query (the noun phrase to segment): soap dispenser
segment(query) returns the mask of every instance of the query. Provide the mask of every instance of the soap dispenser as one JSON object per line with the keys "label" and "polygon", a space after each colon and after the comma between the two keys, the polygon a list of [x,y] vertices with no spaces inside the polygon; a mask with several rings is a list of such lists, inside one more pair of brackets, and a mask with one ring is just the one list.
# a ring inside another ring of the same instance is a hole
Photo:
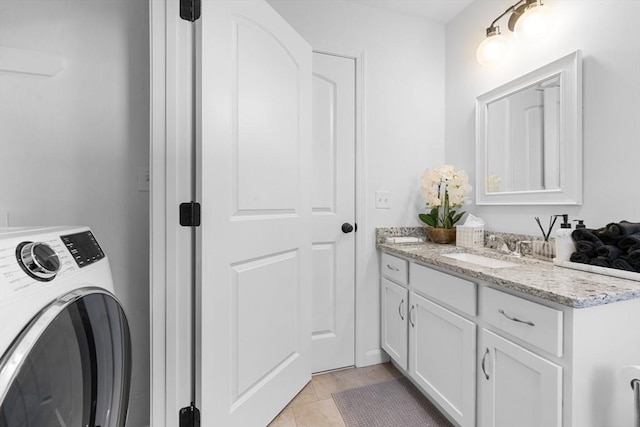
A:
{"label": "soap dispenser", "polygon": [[556,256],[554,260],[554,263],[558,264],[564,261],[569,261],[572,253],[575,251],[575,246],[571,236],[572,232],[572,229],[568,219],[568,214],[562,214],[555,217],[562,217],[563,221],[560,226],[560,229],[556,233],[555,243],[556,249]]}

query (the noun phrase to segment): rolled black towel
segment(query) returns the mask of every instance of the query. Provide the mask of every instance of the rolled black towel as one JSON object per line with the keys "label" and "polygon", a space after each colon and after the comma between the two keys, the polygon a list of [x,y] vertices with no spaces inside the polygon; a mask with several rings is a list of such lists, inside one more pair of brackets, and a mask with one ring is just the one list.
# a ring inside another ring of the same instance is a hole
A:
{"label": "rolled black towel", "polygon": [[590,260],[590,264],[593,265],[603,267],[609,267],[611,266],[611,262],[608,258],[602,257],[595,257]]}
{"label": "rolled black towel", "polygon": [[627,260],[631,263],[640,265],[640,248],[633,251],[629,252],[627,256]]}
{"label": "rolled black towel", "polygon": [[594,231],[594,234],[605,244],[612,244],[616,245],[619,240],[622,237],[620,236],[613,237],[608,234],[607,231],[606,227],[603,227],[599,229]]}
{"label": "rolled black towel", "polygon": [[595,256],[597,248],[605,245],[599,241],[593,241],[581,240],[575,242],[575,247],[577,251]]}
{"label": "rolled black towel", "polygon": [[613,260],[619,257],[623,252],[619,247],[612,245],[602,245],[596,249],[597,256],[608,258],[609,260]]}
{"label": "rolled black towel", "polygon": [[575,229],[571,235],[574,242],[582,241],[601,242],[601,240],[598,235],[597,230],[588,229],[584,228],[585,229]]}
{"label": "rolled black towel", "polygon": [[570,259],[571,262],[587,264],[591,263],[590,262],[592,257],[585,253],[581,252],[575,252],[571,254]]}
{"label": "rolled black towel", "polygon": [[630,253],[637,250],[640,250],[640,243],[637,244],[627,249],[627,252]]}
{"label": "rolled black towel", "polygon": [[617,237],[626,236],[637,233],[640,233],[640,223],[634,223],[627,221],[622,220],[618,223],[611,223],[606,226],[606,231],[609,236],[613,237]]}
{"label": "rolled black towel", "polygon": [[618,242],[618,246],[622,249],[628,249],[638,244],[640,244],[640,233],[636,233],[624,237],[619,240]]}
{"label": "rolled black towel", "polygon": [[635,266],[631,264],[625,256],[622,256],[612,261],[611,266],[616,269],[630,271],[636,271],[636,270]]}

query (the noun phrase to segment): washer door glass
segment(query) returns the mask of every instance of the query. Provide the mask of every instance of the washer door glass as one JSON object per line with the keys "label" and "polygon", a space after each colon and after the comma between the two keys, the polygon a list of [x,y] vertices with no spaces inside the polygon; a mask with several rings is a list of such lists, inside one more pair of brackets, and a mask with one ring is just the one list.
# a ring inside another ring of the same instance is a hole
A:
{"label": "washer door glass", "polygon": [[96,289],[81,289],[61,298],[41,312],[22,333],[3,357],[0,366],[0,427],[37,426],[91,427],[124,426],[128,403],[130,379],[130,341],[128,324],[121,306],[111,295]]}

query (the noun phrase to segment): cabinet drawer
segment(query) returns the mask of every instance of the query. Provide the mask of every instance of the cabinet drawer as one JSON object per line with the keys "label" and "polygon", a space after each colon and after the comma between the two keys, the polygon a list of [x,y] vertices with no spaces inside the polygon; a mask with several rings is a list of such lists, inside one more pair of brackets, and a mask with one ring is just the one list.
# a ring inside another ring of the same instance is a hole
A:
{"label": "cabinet drawer", "polygon": [[385,253],[383,253],[381,263],[382,274],[387,277],[399,283],[407,285],[408,281],[408,263],[407,261]]}
{"label": "cabinet drawer", "polygon": [[490,324],[517,338],[559,357],[563,355],[563,312],[490,288],[484,288],[483,293],[481,315]]}
{"label": "cabinet drawer", "polygon": [[477,311],[476,297],[477,293],[477,284],[418,264],[410,263],[410,276],[411,286],[417,291],[427,296],[444,303],[469,315],[475,316]]}

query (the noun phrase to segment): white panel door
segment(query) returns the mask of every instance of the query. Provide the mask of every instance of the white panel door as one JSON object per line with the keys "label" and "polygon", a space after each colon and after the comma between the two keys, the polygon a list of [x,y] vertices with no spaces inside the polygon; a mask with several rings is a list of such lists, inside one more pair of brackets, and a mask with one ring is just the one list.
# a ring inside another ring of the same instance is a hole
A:
{"label": "white panel door", "polygon": [[478,377],[481,382],[483,427],[560,427],[562,423],[562,368],[555,364],[489,331],[482,329],[482,343],[481,370]]}
{"label": "white panel door", "polygon": [[344,233],[341,227],[344,223],[354,226],[355,210],[355,60],[321,53],[313,53],[313,128],[312,209],[313,236],[312,327],[312,371],[319,372],[353,365],[355,348],[355,236],[353,231]]}
{"label": "white panel door", "polygon": [[409,313],[409,375],[418,384],[462,427],[472,427],[476,425],[475,409],[476,405],[476,324],[412,292],[409,297],[411,307]]}
{"label": "white panel door", "polygon": [[265,1],[203,1],[197,39],[199,95],[197,185],[198,200],[202,203],[202,224],[198,229],[196,242],[198,283],[197,308],[196,397],[204,426],[266,426],[310,379],[311,267],[311,48]]}

